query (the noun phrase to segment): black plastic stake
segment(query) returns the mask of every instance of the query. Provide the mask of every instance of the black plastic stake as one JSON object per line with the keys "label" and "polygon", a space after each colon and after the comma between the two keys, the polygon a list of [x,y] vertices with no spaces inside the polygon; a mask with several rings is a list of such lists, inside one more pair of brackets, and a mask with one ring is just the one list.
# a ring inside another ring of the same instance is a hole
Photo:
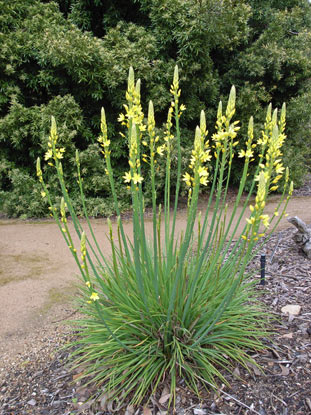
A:
{"label": "black plastic stake", "polygon": [[261,272],[260,285],[265,285],[265,271],[266,259],[266,255],[264,254],[262,254],[260,260]]}

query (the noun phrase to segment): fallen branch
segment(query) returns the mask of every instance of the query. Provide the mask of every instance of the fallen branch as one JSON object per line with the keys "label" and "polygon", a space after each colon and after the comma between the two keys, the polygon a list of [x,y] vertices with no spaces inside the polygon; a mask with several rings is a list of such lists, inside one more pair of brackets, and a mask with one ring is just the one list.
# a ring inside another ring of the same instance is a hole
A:
{"label": "fallen branch", "polygon": [[294,234],[293,238],[296,243],[302,250],[306,255],[308,259],[311,259],[311,229],[307,227],[307,226],[301,219],[296,216],[288,218],[288,221],[297,228],[297,232]]}

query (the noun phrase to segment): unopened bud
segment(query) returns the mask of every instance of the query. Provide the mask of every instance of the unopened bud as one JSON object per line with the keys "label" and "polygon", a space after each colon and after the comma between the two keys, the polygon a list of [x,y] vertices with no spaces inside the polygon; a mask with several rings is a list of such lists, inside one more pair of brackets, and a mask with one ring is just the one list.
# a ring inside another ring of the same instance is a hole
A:
{"label": "unopened bud", "polygon": [[200,128],[203,133],[203,135],[206,131],[206,120],[205,113],[202,109],[200,116]]}
{"label": "unopened bud", "polygon": [[178,85],[179,81],[179,78],[178,67],[176,64],[174,71],[173,83],[174,85]]}
{"label": "unopened bud", "polygon": [[134,89],[135,85],[134,84],[135,80],[134,82],[134,71],[132,65],[129,69],[128,82],[128,90]]}

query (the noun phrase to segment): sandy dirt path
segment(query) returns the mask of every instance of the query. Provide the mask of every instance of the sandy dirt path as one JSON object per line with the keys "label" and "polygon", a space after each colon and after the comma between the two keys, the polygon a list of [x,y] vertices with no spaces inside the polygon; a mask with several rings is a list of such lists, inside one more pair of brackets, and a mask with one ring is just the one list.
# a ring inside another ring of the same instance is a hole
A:
{"label": "sandy dirt path", "polygon": [[[52,222],[28,222],[8,220],[0,220],[0,349],[1,355],[22,352],[25,345],[33,339],[37,333],[48,332],[57,328],[59,321],[66,319],[73,312],[72,298],[76,294],[77,274],[77,267],[69,251],[57,226]],[[307,223],[311,224],[311,196],[297,197],[291,200],[287,211],[290,216],[297,215]],[[107,228],[105,219],[93,220],[95,232],[105,254],[109,255],[110,247],[106,238]],[[179,212],[177,224],[178,230],[185,229],[186,219],[186,213],[183,209]],[[268,212],[273,212],[278,203],[275,197],[268,205]],[[290,227],[288,223],[283,217],[278,229]],[[131,234],[131,224],[125,223],[126,233]],[[151,230],[151,222],[147,221],[147,228]],[[201,202],[201,208],[204,209],[204,202]]]}

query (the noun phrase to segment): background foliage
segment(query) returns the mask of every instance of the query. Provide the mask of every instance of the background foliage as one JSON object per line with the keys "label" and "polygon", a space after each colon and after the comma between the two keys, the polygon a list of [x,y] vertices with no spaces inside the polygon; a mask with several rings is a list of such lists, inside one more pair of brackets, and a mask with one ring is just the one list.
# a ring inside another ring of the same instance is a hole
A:
{"label": "background foliage", "polygon": [[[245,127],[250,114],[263,121],[267,102],[272,102],[274,107],[280,107],[285,100],[288,104],[288,142],[284,151],[294,182],[300,183],[310,158],[311,138],[311,113],[309,106],[311,99],[311,6],[307,0],[223,0],[119,0],[69,0],[63,1],[16,0],[12,2],[0,0],[0,143],[0,210],[11,216],[39,216],[47,213],[35,180],[35,158],[44,154],[52,113],[57,120],[61,142],[67,148],[64,164],[68,184],[73,190],[74,200],[76,179],[72,159],[76,148],[80,149],[86,195],[93,215],[108,214],[112,212],[109,189],[96,141],[99,131],[100,107],[105,106],[112,145],[112,161],[120,175],[126,167],[126,145],[115,122],[124,102],[124,93],[129,65],[133,66],[138,77],[143,79],[143,102],[153,99],[158,122],[166,122],[165,110],[170,100],[168,90],[175,63],[181,68],[182,101],[187,105],[183,125],[183,154],[187,155],[193,139],[193,131],[201,109],[206,109],[208,125],[211,129],[219,97],[226,96],[232,84],[236,85],[238,94],[238,115]],[[56,188],[56,181],[51,170],[48,180],[51,191]],[[239,181],[240,165],[235,163],[235,181]],[[122,193],[123,203],[125,207],[128,200]]]}

